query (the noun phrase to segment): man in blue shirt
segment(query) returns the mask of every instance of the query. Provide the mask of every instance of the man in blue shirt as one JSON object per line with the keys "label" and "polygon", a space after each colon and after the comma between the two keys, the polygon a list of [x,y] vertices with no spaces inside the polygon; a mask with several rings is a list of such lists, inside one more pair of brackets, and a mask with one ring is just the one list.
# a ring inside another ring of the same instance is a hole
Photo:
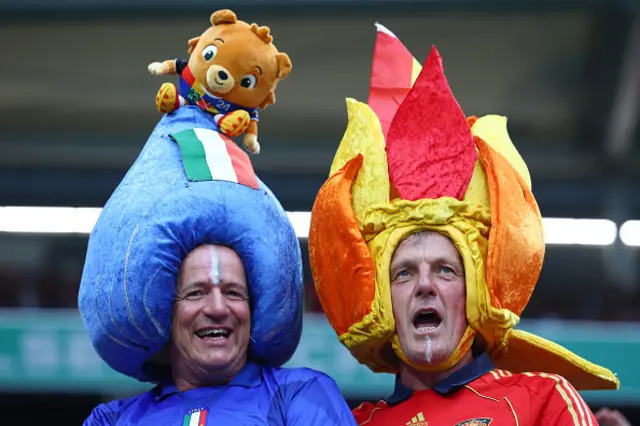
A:
{"label": "man in blue shirt", "polygon": [[246,360],[250,338],[250,299],[243,264],[237,253],[228,247],[216,245],[200,245],[183,260],[178,278],[169,352],[172,379],[139,396],[98,405],[84,425],[161,425],[166,424],[205,425],[208,418],[212,424],[267,425],[343,425],[356,424],[334,381],[324,374],[308,369],[286,369],[262,366]]}
{"label": "man in blue shirt", "polygon": [[323,373],[304,368],[290,369],[281,368],[296,351],[302,331],[303,295],[302,261],[298,239],[288,216],[268,187],[257,177],[247,154],[219,131],[214,116],[197,105],[187,105],[161,118],[140,154],[106,204],[90,236],[78,299],[81,318],[97,354],[113,369],[136,380],[156,384],[152,390],[134,397],[98,405],[89,415],[84,426],[113,425],[121,426],[288,425],[355,425],[354,418],[333,380]]}
{"label": "man in blue shirt", "polygon": [[226,385],[197,388],[187,392],[179,392],[175,385],[159,386],[142,395],[99,405],[83,425],[203,425],[207,424],[238,425],[356,425],[353,417],[341,398],[333,380],[327,376],[309,369],[278,369],[261,367],[253,363],[247,363],[244,369]]}

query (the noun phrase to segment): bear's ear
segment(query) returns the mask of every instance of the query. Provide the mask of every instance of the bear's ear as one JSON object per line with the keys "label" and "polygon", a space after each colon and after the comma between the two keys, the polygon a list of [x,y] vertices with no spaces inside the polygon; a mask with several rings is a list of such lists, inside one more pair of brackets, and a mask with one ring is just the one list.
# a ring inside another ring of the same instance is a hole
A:
{"label": "bear's ear", "polygon": [[219,10],[213,13],[210,17],[210,21],[213,26],[224,24],[235,24],[237,20],[236,14],[233,11],[226,9],[222,10]]}
{"label": "bear's ear", "polygon": [[189,49],[188,50],[188,54],[191,55],[196,46],[199,41],[200,37],[195,37],[188,40]]}
{"label": "bear's ear", "polygon": [[272,90],[262,102],[259,107],[262,109],[265,109],[268,105],[276,103],[275,102],[275,94]]}
{"label": "bear's ear", "polygon": [[276,54],[276,57],[278,65],[278,78],[283,79],[289,74],[292,68],[292,64],[289,56],[285,53],[280,53]]}

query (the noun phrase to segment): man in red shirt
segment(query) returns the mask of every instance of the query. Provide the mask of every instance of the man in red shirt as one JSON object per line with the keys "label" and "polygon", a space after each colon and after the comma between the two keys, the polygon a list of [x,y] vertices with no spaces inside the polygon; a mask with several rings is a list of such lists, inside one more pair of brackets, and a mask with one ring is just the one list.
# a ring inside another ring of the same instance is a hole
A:
{"label": "man in red shirt", "polygon": [[[573,386],[559,375],[540,373],[515,374],[495,367],[489,356],[477,345],[475,358],[472,349],[467,351],[455,365],[442,371],[424,371],[407,363],[400,363],[394,392],[387,400],[372,404],[364,404],[353,411],[358,424],[394,425],[399,420],[405,420],[407,425],[487,425],[494,421],[499,424],[534,425],[590,425],[597,424],[593,415]],[[461,257],[450,239],[437,232],[423,231],[409,236],[400,243],[394,254],[391,265],[391,292],[397,331],[402,348],[412,364],[436,365],[447,360],[462,337],[468,325],[465,309],[465,275]]]}
{"label": "man in red shirt", "polygon": [[613,372],[591,363],[547,340],[515,328],[538,280],[545,248],[541,215],[531,189],[531,180],[526,166],[509,137],[504,116],[465,117],[447,84],[440,56],[434,47],[421,70],[398,46],[399,40],[380,25],[368,105],[348,99],[349,123],[331,167],[330,176],[320,190],[313,208],[309,238],[310,261],[320,302],[340,340],[357,360],[375,372],[396,373],[394,394],[375,404],[365,403],[352,411],[359,425],[461,426],[500,425],[597,425],[597,421],[576,390],[581,389],[615,389],[620,385]]}

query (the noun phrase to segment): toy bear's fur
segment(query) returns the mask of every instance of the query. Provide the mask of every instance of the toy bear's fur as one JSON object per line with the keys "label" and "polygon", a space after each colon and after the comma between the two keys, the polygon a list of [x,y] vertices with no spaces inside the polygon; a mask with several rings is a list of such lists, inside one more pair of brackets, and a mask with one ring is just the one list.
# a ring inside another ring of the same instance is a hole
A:
{"label": "toy bear's fur", "polygon": [[151,63],[148,68],[150,73],[156,75],[180,74],[179,88],[170,83],[164,83],[158,92],[156,99],[156,107],[160,113],[168,113],[186,104],[197,105],[213,114],[221,132],[231,137],[239,136],[244,132],[244,143],[248,150],[255,154],[259,153],[260,147],[257,139],[258,127],[258,108],[263,109],[275,102],[275,90],[279,81],[290,73],[292,66],[290,59],[287,54],[279,52],[273,44],[269,28],[237,20],[235,13],[229,10],[220,10],[213,13],[210,18],[212,26],[199,36],[188,40],[190,60],[168,60]]}

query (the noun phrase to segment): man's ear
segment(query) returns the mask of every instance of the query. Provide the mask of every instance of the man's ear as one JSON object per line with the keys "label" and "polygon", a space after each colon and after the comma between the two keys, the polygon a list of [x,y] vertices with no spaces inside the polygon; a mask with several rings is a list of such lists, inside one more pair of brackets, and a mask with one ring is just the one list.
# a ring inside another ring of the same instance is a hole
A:
{"label": "man's ear", "polygon": [[272,90],[262,102],[260,105],[261,110],[262,109],[264,109],[270,104],[274,104],[275,102],[275,95],[273,91]]}
{"label": "man's ear", "polygon": [[188,50],[188,54],[191,55],[195,47],[199,41],[200,37],[198,36],[199,37],[190,38],[192,39],[188,40],[189,49]]}
{"label": "man's ear", "polygon": [[276,54],[276,57],[278,65],[278,78],[283,79],[289,74],[292,68],[292,64],[289,56],[285,53],[280,53]]}

